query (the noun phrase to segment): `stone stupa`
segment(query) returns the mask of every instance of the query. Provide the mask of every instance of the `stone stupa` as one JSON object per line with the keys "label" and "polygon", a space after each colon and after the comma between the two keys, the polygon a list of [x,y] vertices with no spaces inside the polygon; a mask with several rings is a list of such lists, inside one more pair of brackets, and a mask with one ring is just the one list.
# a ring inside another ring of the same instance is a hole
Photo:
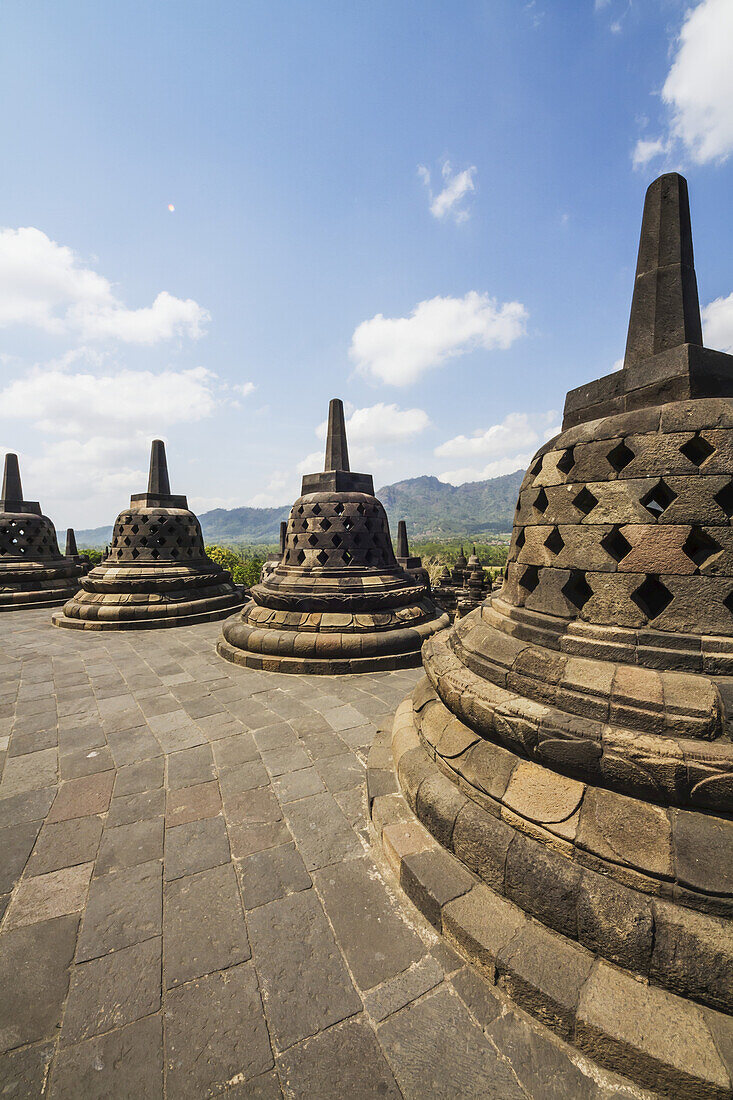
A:
{"label": "stone stupa", "polygon": [[324,472],[303,476],[301,496],[292,507],[281,561],[253,591],[241,614],[229,619],[224,625],[217,651],[226,659],[249,667],[286,672],[334,674],[418,666],[422,641],[449,623],[435,604],[427,586],[402,570],[394,555],[386,513],[374,494],[372,476],[350,471],[342,401],[335,399],[330,402]]}
{"label": "stone stupa", "polygon": [[74,528],[67,528],[66,537],[65,556],[81,567],[82,575],[86,574],[89,570],[90,566],[90,561],[88,555],[79,554]]}
{"label": "stone stupa", "polygon": [[[538,451],[521,485],[504,586],[452,629],[429,640],[423,649],[424,678],[398,712],[392,744],[400,791],[432,835],[423,855],[414,846],[401,858],[401,880],[420,905],[429,894],[433,922],[516,1001],[594,1059],[669,1097],[730,1097],[733,1093],[733,421],[733,356],[703,348],[686,181],[675,172],[656,179],[646,194],[624,369],[568,393],[562,432]],[[384,812],[376,798],[372,820],[389,835]]]}
{"label": "stone stupa", "polygon": [[188,508],[186,496],[171,494],[164,443],[155,439],[152,444],[148,488],[146,493],[133,495],[128,509],[120,513],[114,525],[112,541],[103,560],[83,578],[80,589],[53,618],[54,625],[81,629],[130,629],[176,627],[223,618],[243,603],[243,593],[232,581],[230,574],[206,555],[199,520]]}
{"label": "stone stupa", "polygon": [[82,568],[76,560],[63,556],[59,549],[55,527],[50,519],[42,514],[39,503],[24,500],[17,455],[10,453],[5,456],[0,509],[0,611],[54,607],[65,602],[78,586]]}
{"label": "stone stupa", "polygon": [[405,520],[398,520],[397,549],[396,557],[398,565],[418,582],[430,588],[430,579],[428,571],[424,567],[420,556],[411,555],[409,545]]}

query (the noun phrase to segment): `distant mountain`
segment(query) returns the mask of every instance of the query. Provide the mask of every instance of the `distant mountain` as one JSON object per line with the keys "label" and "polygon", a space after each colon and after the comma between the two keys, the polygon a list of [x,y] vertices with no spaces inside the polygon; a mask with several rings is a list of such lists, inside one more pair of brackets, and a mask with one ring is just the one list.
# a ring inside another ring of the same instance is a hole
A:
{"label": "distant mountain", "polygon": [[[496,478],[454,486],[439,481],[436,477],[424,476],[405,480],[379,489],[377,494],[387,512],[393,537],[400,519],[406,519],[410,538],[416,540],[467,536],[510,531],[523,470]],[[288,519],[290,504],[277,508],[255,508],[215,509],[199,516],[205,541],[209,544],[254,543],[278,543],[280,521]],[[111,542],[112,527],[76,531],[77,542],[80,547],[99,547]]]}

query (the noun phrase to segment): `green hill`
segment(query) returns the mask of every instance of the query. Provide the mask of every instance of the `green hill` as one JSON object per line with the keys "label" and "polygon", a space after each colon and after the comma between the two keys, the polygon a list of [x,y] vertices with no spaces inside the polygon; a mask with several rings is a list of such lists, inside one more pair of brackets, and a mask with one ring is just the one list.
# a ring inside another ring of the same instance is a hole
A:
{"label": "green hill", "polygon": [[[457,486],[446,484],[431,476],[412,478],[379,489],[377,494],[387,512],[392,533],[395,538],[398,520],[406,519],[410,539],[418,540],[476,536],[510,531],[519,488],[523,477],[522,470],[496,478]],[[279,523],[288,518],[290,505],[265,509],[245,507],[230,509],[215,509],[200,516],[205,542],[209,544],[277,543],[279,536]],[[101,527],[94,529],[77,531],[77,542],[80,547],[102,547],[111,540],[112,527]]]}

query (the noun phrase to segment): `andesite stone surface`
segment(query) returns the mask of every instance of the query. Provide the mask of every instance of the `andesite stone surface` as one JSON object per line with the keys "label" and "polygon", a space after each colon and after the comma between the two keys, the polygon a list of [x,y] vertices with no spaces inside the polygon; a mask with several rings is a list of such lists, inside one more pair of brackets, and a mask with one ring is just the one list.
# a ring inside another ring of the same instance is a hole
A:
{"label": "andesite stone surface", "polygon": [[0,612],[28,608],[54,607],[65,602],[75,590],[83,570],[80,558],[62,555],[59,549],[55,527],[49,518],[42,515],[39,503],[24,500],[17,455],[10,453],[5,456],[2,490],[0,497]]}
{"label": "andesite stone surface", "polygon": [[330,402],[324,472],[303,476],[302,493],[291,509],[280,560],[251,591],[251,599],[240,614],[226,621],[217,650],[229,661],[271,671],[331,674],[417,666],[423,640],[449,623],[432,599],[428,577],[403,570],[394,555],[385,511],[374,495],[372,476],[350,471],[342,401],[335,399]]}
{"label": "andesite stone surface", "polygon": [[[497,944],[495,965],[520,1003],[599,1060],[668,1095],[730,1095],[730,1073],[718,1064],[710,1078],[701,1051],[711,1047],[705,1019],[733,1033],[733,692],[733,357],[702,348],[686,181],[674,172],[653,182],[646,196],[625,364],[618,375],[568,394],[563,432],[538,451],[521,486],[504,586],[453,628],[428,640],[422,652],[425,674],[395,732],[392,746],[400,786],[411,808],[439,844],[482,882],[482,889],[508,901],[514,922],[530,917],[521,938]],[[639,1018],[675,1013],[704,1037],[677,1064],[671,1050],[641,1051],[632,1033],[637,1021],[611,1023],[604,1000],[629,1001],[628,982]],[[553,995],[551,974],[539,994],[548,930],[558,956],[579,967],[578,988],[593,990],[578,1003],[577,988]],[[481,942],[497,940],[489,906],[482,905],[459,935],[481,963]],[[403,860],[403,881],[414,884],[416,853]]]}
{"label": "andesite stone surface", "polygon": [[129,507],[118,516],[113,529],[112,542],[102,561],[83,578],[82,586],[52,619],[56,626],[95,630],[171,627],[225,617],[244,602],[244,591],[234,584],[230,574],[206,555],[200,525],[196,516],[189,510],[185,496],[171,494],[164,443],[160,439],[152,442],[148,489],[146,493],[132,495]]}

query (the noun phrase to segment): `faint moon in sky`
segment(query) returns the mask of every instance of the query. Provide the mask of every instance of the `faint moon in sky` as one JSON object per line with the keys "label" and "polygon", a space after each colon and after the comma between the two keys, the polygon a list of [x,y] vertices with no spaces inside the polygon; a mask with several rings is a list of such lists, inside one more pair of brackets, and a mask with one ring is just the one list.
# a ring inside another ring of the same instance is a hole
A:
{"label": "faint moon in sky", "polygon": [[175,207],[174,204],[170,203],[169,202],[168,207],[169,212],[173,212],[175,211]]}

